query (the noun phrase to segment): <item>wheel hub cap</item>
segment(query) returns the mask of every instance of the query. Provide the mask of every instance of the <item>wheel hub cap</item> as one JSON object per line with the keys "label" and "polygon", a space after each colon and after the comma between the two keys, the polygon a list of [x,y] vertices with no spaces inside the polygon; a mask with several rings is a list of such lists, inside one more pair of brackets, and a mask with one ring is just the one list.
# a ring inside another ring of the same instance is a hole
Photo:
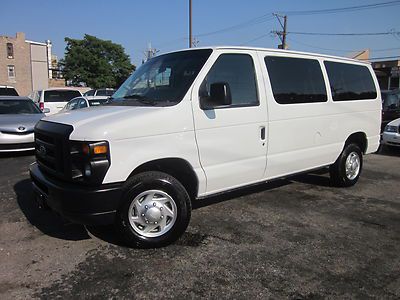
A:
{"label": "wheel hub cap", "polygon": [[177,207],[173,198],[163,191],[159,190],[148,190],[137,195],[131,203],[128,211],[129,223],[133,230],[139,234],[146,237],[157,237],[162,235],[169,231],[175,223],[177,216]]}
{"label": "wheel hub cap", "polygon": [[346,177],[350,180],[351,180],[355,179],[358,175],[360,171],[360,166],[361,166],[359,154],[356,152],[351,152],[348,156],[346,160],[345,166],[346,172]]}

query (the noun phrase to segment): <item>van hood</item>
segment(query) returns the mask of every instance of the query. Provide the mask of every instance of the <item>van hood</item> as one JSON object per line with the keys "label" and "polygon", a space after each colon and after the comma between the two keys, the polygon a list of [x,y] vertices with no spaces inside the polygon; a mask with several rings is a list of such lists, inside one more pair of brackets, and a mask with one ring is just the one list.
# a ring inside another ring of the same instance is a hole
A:
{"label": "van hood", "polygon": [[44,118],[43,120],[46,121],[72,125],[74,129],[70,137],[71,139],[82,140],[117,140],[133,138],[143,136],[162,134],[172,130],[177,131],[182,131],[187,130],[184,119],[174,120],[174,116],[178,106],[167,107],[139,106],[99,106],[58,113]]}

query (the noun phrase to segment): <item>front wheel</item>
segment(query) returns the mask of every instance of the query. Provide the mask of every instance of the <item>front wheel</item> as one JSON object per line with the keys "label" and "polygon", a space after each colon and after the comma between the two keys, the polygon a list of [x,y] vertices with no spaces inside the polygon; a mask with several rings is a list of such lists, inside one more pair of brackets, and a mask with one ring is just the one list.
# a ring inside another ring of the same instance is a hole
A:
{"label": "front wheel", "polygon": [[353,186],[358,180],[361,173],[363,162],[362,152],[357,144],[347,144],[335,163],[330,166],[330,177],[332,182],[334,186],[346,187]]}
{"label": "front wheel", "polygon": [[127,181],[123,195],[122,204],[117,213],[116,225],[124,241],[130,246],[142,248],[153,248],[165,246],[177,240],[184,232],[189,224],[191,213],[191,203],[189,195],[181,183],[173,177],[165,173],[159,172],[144,172],[133,177]]}

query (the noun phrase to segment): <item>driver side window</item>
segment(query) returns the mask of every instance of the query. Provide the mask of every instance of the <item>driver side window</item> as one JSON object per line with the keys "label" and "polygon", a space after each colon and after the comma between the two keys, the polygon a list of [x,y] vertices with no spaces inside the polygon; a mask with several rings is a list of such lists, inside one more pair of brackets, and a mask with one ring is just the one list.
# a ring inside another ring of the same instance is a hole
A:
{"label": "driver side window", "polygon": [[247,54],[221,54],[212,67],[201,85],[199,93],[201,97],[207,97],[210,93],[210,85],[216,83],[227,83],[230,89],[232,100],[231,107],[250,106],[255,106],[259,105],[255,70],[253,60],[251,56]]}

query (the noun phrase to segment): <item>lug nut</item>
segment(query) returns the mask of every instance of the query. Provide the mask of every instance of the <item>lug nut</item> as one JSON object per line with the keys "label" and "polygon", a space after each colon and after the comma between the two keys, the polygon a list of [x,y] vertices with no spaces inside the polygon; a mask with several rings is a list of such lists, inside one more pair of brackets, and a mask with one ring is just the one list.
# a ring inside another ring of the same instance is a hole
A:
{"label": "lug nut", "polygon": [[164,217],[162,214],[160,218],[163,219]]}
{"label": "lug nut", "polygon": [[159,222],[155,221],[154,224],[157,225],[158,223]]}
{"label": "lug nut", "polygon": [[150,223],[148,222],[150,221],[146,220],[146,224]]}
{"label": "lug nut", "polygon": [[153,202],[153,206],[156,206],[156,202]]}
{"label": "lug nut", "polygon": [[163,210],[163,207],[160,207],[160,210]]}
{"label": "lug nut", "polygon": [[149,206],[145,205],[145,209],[148,209],[148,207]]}
{"label": "lug nut", "polygon": [[144,217],[145,215],[146,214],[142,213],[141,216]]}

